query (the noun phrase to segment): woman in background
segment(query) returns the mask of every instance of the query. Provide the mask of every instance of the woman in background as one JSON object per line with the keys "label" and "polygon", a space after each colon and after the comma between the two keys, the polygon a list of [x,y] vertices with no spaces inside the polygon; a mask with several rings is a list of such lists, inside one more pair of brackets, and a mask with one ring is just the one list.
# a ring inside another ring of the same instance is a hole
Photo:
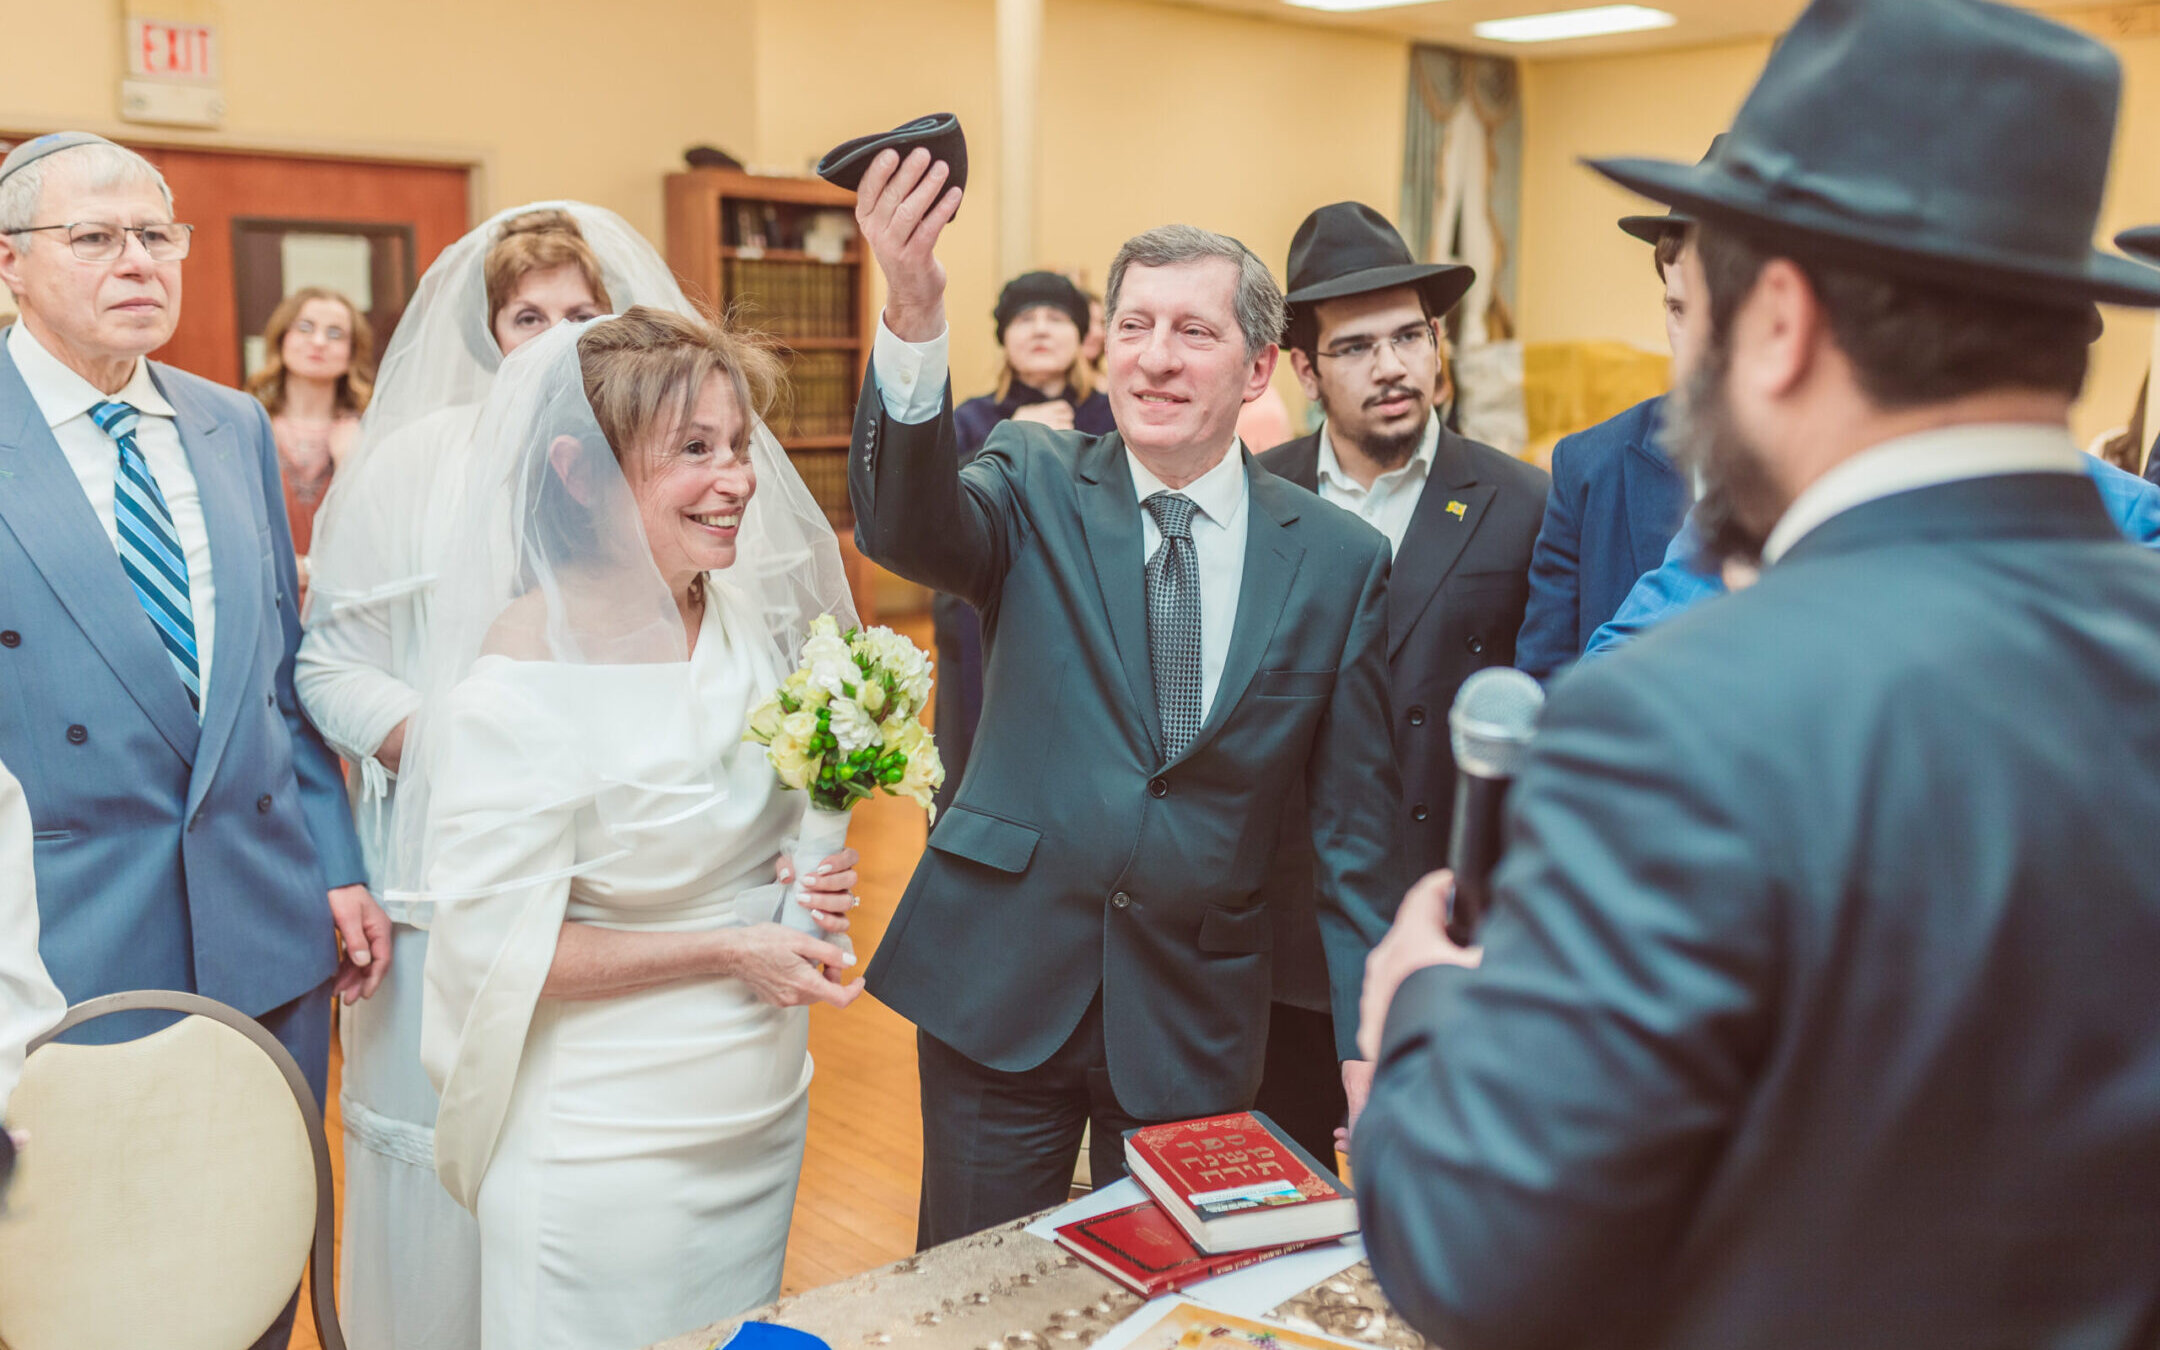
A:
{"label": "woman in background", "polygon": [[[994,392],[960,404],[953,414],[961,464],[979,455],[993,427],[1008,419],[1038,422],[1057,429],[1104,435],[1116,429],[1108,399],[1096,386],[1097,373],[1082,351],[1091,321],[1090,300],[1074,283],[1056,272],[1037,271],[1017,276],[1004,287],[993,313],[1003,361]],[[939,749],[948,773],[936,801],[940,813],[950,805],[962,777],[982,707],[983,662],[979,619],[973,608],[956,597],[940,594],[932,600],[938,671],[934,720]]]}
{"label": "woman in background", "polygon": [[261,400],[269,414],[278,455],[288,517],[303,593],[309,582],[313,523],[334,477],[358,442],[361,418],[371,395],[372,330],[365,316],[341,293],[325,287],[303,287],[286,297],[273,312],[263,333],[266,362],[246,383],[246,391]]}

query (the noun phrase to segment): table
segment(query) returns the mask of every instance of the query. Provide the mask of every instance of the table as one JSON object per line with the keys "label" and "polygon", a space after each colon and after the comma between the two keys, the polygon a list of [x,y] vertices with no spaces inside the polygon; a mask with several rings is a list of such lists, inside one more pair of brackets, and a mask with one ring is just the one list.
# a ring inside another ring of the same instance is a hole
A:
{"label": "table", "polygon": [[[649,1348],[653,1350],[706,1350],[724,1341],[744,1321],[774,1322],[813,1333],[837,1350],[1060,1350],[1087,1346],[1142,1306],[1145,1300],[1058,1246],[1022,1231],[1033,1216],[941,1246],[833,1284],[812,1289]],[[1362,1262],[1272,1309],[1270,1318],[1387,1350],[1431,1350],[1425,1341],[1390,1309],[1367,1264]]]}

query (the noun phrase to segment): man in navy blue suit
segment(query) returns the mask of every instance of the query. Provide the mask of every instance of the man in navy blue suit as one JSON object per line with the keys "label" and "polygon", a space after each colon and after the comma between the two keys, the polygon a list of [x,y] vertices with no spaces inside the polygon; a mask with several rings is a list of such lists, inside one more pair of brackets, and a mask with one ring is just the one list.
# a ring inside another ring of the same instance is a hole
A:
{"label": "man in navy blue suit", "polygon": [[[1687,509],[1688,490],[1658,440],[1666,398],[1660,395],[1558,443],[1553,450],[1551,490],[1531,560],[1529,599],[1516,645],[1515,666],[1543,681],[1550,678],[1582,655],[1594,633],[1614,615],[1638,577],[1658,567]],[[1679,213],[1628,216],[1619,222],[1622,231],[1655,247],[1655,263],[1664,287],[1664,324],[1677,369],[1683,358],[1684,322],[1689,299],[1681,263],[1691,222]]]}
{"label": "man in navy blue suit", "polygon": [[1779,46],[1721,149],[1700,167],[1626,158],[1593,165],[1612,180],[1693,215],[1691,338],[1671,411],[1674,451],[1703,484],[1695,518],[1712,555],[1761,563],[1760,580],[1556,681],[1508,805],[1508,844],[1478,952],[1452,946],[1440,924],[1447,874],[1419,883],[1368,964],[1360,1045],[1379,1065],[1352,1153],[1368,1252],[1396,1309],[1449,1350],[1567,1347],[1817,1350],[2150,1350],[2160,1332],[2160,875],[2151,862],[2160,773],[2160,557],[2122,538],[2068,429],[2102,303],[2160,307],[2160,272],[2093,248],[2121,92],[2120,62],[2098,41],[2020,9],[1976,0],[1814,0]]}

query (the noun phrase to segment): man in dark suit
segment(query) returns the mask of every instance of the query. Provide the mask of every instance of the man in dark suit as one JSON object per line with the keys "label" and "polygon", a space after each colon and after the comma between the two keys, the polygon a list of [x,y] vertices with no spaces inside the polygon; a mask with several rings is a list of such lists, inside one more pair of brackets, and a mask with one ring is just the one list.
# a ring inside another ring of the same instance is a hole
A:
{"label": "man in dark suit", "polygon": [[[1530,570],[1530,597],[1516,647],[1515,666],[1543,681],[1552,678],[1581,656],[1596,632],[1613,617],[1638,578],[1658,567],[1688,508],[1689,489],[1664,450],[1659,434],[1667,398],[1659,395],[1591,428],[1562,439],[1553,449],[1551,489]],[[1689,291],[1681,264],[1691,222],[1679,213],[1625,216],[1619,223],[1622,231],[1653,246],[1655,264],[1664,287],[1664,322],[1676,369],[1683,361]]]}
{"label": "man in dark suit", "polygon": [[1121,1129],[1248,1106],[1261,1076],[1271,986],[1272,917],[1260,897],[1288,792],[1303,783],[1312,801],[1320,912],[1346,1089],[1360,1100],[1367,1074],[1351,1050],[1363,962],[1402,891],[1387,696],[1387,540],[1376,530],[1262,470],[1235,440],[1238,409],[1265,389],[1275,361],[1283,300],[1265,266],[1237,241],[1183,225],[1128,240],[1109,273],[1108,390],[1118,432],[1098,437],[1014,421],[995,428],[977,459],[956,468],[937,236],[959,203],[945,163],[883,153],[860,185],[857,219],[890,287],[851,450],[850,489],[863,553],[902,575],[968,600],[982,614],[986,686],[975,751],[867,973],[869,990],[918,1025],[925,1154],[920,1241],[927,1245],[1026,1214],[1064,1196],[1084,1128],[1092,1122],[1091,1164],[1099,1182],[1122,1175]]}
{"label": "man in dark suit", "polygon": [[1704,477],[1698,513],[1713,551],[1766,563],[1754,586],[1675,620],[1557,684],[1515,795],[1482,955],[1449,948],[1437,922],[1447,878],[1421,883],[1370,964],[1365,1032],[1382,1062],[1353,1152],[1371,1259],[1396,1308],[1449,1350],[1531,1347],[2150,1348],[2160,1335],[2160,881],[2150,850],[2160,786],[2160,561],[2112,525],[2066,426],[2085,373],[2097,302],[2160,306],[2160,274],[2094,248],[2121,80],[2102,44],[2026,12],[1975,0],[1815,0],[1779,46],[1721,150],[1705,166],[1606,160],[1601,173],[1697,216],[1692,366],[1681,378],[1675,444]]}
{"label": "man in dark suit", "polygon": [[[1440,323],[1476,277],[1466,265],[1416,263],[1394,227],[1368,205],[1341,202],[1315,211],[1302,224],[1291,245],[1286,348],[1303,391],[1326,413],[1321,429],[1260,455],[1262,466],[1373,524],[1388,537],[1395,557],[1388,587],[1388,646],[1394,743],[1403,786],[1397,824],[1413,876],[1444,865],[1452,815],[1454,765],[1445,721],[1461,681],[1483,666],[1511,664],[1524,612],[1528,569],[1550,480],[1541,470],[1447,430],[1433,408],[1440,363]],[[1318,950],[1310,822],[1301,796],[1285,815],[1282,852],[1263,893],[1276,923],[1276,986],[1265,1075],[1256,1104],[1318,1158],[1331,1161],[1347,1107],[1337,1074],[1326,971]]]}

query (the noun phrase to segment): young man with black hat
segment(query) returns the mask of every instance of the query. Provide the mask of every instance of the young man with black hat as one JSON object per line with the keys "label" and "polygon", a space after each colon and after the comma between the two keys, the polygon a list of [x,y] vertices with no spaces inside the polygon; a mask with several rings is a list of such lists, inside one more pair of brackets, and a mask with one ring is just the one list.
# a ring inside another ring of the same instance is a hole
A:
{"label": "young man with black hat", "polygon": [[[1261,454],[1261,465],[1380,529],[1395,551],[1388,591],[1390,706],[1403,791],[1397,817],[1413,876],[1444,865],[1455,794],[1446,714],[1463,679],[1484,666],[1510,664],[1523,617],[1531,552],[1545,508],[1546,473],[1446,428],[1434,407],[1441,362],[1441,322],[1476,278],[1467,265],[1417,263],[1393,226],[1370,206],[1347,202],[1316,209],[1299,227],[1289,252],[1286,349],[1302,389],[1326,413],[1321,429]],[[1282,853],[1264,893],[1276,927],[1275,991],[1266,1074],[1257,1103],[1317,1157],[1330,1160],[1346,1106],[1336,1069],[1326,970],[1318,952],[1310,826],[1302,792],[1285,818]]]}
{"label": "young man with black hat", "polygon": [[[1515,665],[1542,681],[1552,678],[1583,654],[1597,630],[1612,618],[1638,578],[1658,567],[1688,508],[1689,488],[1670,460],[1659,436],[1668,397],[1660,395],[1590,428],[1559,440],[1552,455],[1552,484],[1530,571],[1530,596],[1516,649]],[[1676,368],[1683,361],[1688,291],[1682,262],[1691,221],[1679,212],[1625,216],[1618,223],[1623,232],[1654,247],[1654,262],[1664,289],[1664,322]]]}
{"label": "young man with black hat", "polygon": [[2160,880],[2150,844],[2160,791],[2160,558],[2121,539],[2066,428],[2086,371],[2097,302],[2160,307],[2160,273],[2092,247],[2113,142],[2121,69],[2101,43],[2022,10],[1975,0],[1814,0],[1778,47],[1720,151],[1702,166],[1613,159],[1598,170],[1698,220],[1689,360],[1675,401],[1675,448],[1704,481],[1697,515],[1712,549],[1765,563],[1755,585],[1662,627],[1556,685],[1510,805],[1510,836],[1480,954],[1450,947],[1439,924],[1447,877],[1416,886],[1369,966],[1361,1040],[1381,1061],[1353,1152],[1368,1251],[1395,1308],[1450,1350],[1502,1347],[2152,1347],[2160,1328]]}

